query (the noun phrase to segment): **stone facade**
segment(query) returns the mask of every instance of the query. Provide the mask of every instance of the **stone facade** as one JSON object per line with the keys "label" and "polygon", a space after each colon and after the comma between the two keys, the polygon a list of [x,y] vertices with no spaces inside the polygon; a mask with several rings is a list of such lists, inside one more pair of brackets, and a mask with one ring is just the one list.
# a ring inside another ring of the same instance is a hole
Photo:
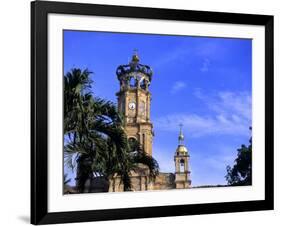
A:
{"label": "stone facade", "polygon": [[[162,173],[160,172],[153,181],[149,179],[148,172],[149,174],[148,168],[146,171],[140,172],[131,172],[131,177],[130,177],[132,185],[132,191],[136,191],[157,190],[163,190],[172,189],[176,188],[175,179],[175,174],[171,173]],[[110,183],[109,192],[123,192],[124,190],[123,184],[121,182],[121,177],[117,176],[111,180]]]}
{"label": "stone facade", "polygon": [[[149,66],[140,64],[138,55],[135,53],[132,58],[131,62],[127,65],[120,65],[117,69],[116,73],[120,84],[120,90],[116,93],[118,102],[118,110],[124,117],[124,128],[129,139],[135,139],[141,144],[144,150],[148,155],[152,156],[153,129],[153,125],[150,119],[151,95],[149,88],[152,77],[152,71]],[[174,159],[175,163],[175,173],[160,173],[152,182],[149,178],[149,170],[145,165],[140,165],[137,171],[132,171],[131,173],[132,191],[157,190],[164,190],[176,188],[187,188],[191,186],[190,175],[188,168],[189,155],[183,143],[184,139],[182,132],[180,130],[179,141],[179,145],[175,153]],[[124,190],[119,176],[114,176],[110,182],[109,191],[114,192],[120,192]]]}
{"label": "stone facade", "polygon": [[[116,93],[118,101],[118,110],[124,117],[124,128],[129,139],[134,139],[138,141],[142,146],[144,150],[148,155],[152,156],[152,148],[153,130],[153,126],[150,120],[150,112],[151,94],[148,89],[149,83],[149,77],[143,72],[130,71],[130,72],[123,74],[119,76],[120,84],[120,91]],[[142,86],[141,84],[146,84],[146,86]]]}

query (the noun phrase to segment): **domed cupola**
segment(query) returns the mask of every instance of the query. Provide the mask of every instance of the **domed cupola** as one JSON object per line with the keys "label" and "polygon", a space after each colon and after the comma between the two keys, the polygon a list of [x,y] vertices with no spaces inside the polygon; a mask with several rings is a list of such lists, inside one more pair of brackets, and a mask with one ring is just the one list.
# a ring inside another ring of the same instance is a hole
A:
{"label": "domed cupola", "polygon": [[136,50],[135,50],[130,62],[126,65],[121,65],[117,67],[116,74],[120,84],[121,91],[123,91],[129,89],[139,88],[147,91],[152,79],[152,75],[153,73],[151,68],[147,65],[140,64],[140,59],[138,54]]}
{"label": "domed cupola", "polygon": [[180,124],[180,132],[178,138],[178,146],[176,151],[177,155],[182,154],[186,154],[187,156],[188,152],[188,151],[184,144],[184,135],[182,131],[182,124]]}

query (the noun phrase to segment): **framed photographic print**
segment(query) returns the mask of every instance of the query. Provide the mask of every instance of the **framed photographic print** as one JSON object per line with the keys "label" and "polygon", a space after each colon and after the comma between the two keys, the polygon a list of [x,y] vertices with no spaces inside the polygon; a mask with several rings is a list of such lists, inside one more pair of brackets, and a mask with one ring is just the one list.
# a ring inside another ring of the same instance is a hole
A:
{"label": "framed photographic print", "polygon": [[70,3],[36,1],[31,3],[31,199],[31,224],[43,224],[172,216],[246,211],[273,210],[273,16],[165,9]]}

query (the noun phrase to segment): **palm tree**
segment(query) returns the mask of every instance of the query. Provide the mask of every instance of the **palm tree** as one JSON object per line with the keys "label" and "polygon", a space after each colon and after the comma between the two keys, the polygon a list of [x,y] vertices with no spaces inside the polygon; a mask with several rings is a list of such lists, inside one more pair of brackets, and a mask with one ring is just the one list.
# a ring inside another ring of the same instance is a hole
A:
{"label": "palm tree", "polygon": [[90,90],[92,86],[92,82],[90,78],[91,72],[87,70],[73,69],[64,76],[64,129],[65,143],[64,147],[65,159],[65,163],[74,169],[73,158],[76,163],[77,177],[77,188],[79,192],[84,192],[85,184],[87,180],[99,176],[104,178],[108,181],[115,175],[120,175],[124,186],[124,190],[131,190],[130,174],[131,170],[135,170],[138,163],[142,163],[148,166],[151,178],[154,178],[159,169],[157,162],[151,157],[146,155],[138,144],[133,145],[129,143],[126,135],[122,126],[122,118],[118,113],[115,105],[111,102],[93,96]]}
{"label": "palm tree", "polygon": [[64,185],[66,185],[72,180],[67,178],[67,174],[64,174]]}
{"label": "palm tree", "polygon": [[79,125],[88,122],[84,118],[86,109],[89,105],[90,99],[90,93],[89,89],[91,88],[90,84],[91,84],[90,76],[91,72],[87,70],[82,71],[79,69],[73,69],[64,76],[64,134],[73,134],[73,135],[82,129],[86,129],[86,127],[82,127]]}
{"label": "palm tree", "polygon": [[102,172],[102,176],[108,181],[115,176],[120,176],[124,189],[124,191],[131,191],[131,183],[130,176],[132,171],[137,171],[141,164],[147,166],[149,170],[149,179],[154,180],[156,176],[159,172],[159,166],[156,160],[144,152],[141,146],[137,141],[131,142],[127,139],[126,135],[122,129],[116,133],[124,137],[124,141],[125,146],[119,152],[117,147],[116,142],[112,141],[111,137],[109,137],[106,144],[100,153],[100,158],[96,158],[96,166],[101,166],[99,169],[95,168],[98,172]]}

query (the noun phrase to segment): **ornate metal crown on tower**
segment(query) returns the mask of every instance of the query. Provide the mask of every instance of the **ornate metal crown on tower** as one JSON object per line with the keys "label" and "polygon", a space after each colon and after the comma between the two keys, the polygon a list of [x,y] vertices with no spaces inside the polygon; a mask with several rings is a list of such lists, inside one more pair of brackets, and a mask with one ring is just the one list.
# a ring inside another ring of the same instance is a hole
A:
{"label": "ornate metal crown on tower", "polygon": [[147,90],[149,86],[152,79],[152,75],[153,73],[152,69],[148,65],[144,65],[139,63],[140,60],[138,55],[136,51],[135,51],[129,64],[125,65],[120,65],[117,69],[116,71],[117,77],[120,83],[121,90],[130,87],[134,87],[141,88],[145,90]]}

